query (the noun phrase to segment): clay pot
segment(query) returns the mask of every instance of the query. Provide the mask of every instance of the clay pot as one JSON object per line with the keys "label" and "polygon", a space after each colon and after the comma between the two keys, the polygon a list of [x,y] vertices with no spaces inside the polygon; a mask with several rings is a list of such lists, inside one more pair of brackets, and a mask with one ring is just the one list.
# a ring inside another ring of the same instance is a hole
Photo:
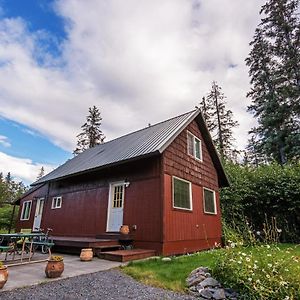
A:
{"label": "clay pot", "polygon": [[80,259],[82,261],[91,261],[93,258],[93,253],[92,248],[85,248],[87,249],[83,249],[81,250]]}
{"label": "clay pot", "polygon": [[46,266],[45,271],[46,277],[49,278],[55,278],[60,277],[64,270],[64,264],[63,259],[59,260],[60,261],[56,260],[49,259]]}
{"label": "clay pot", "polygon": [[0,267],[0,289],[2,289],[6,283],[8,278],[8,273],[7,266],[4,266]]}
{"label": "clay pot", "polygon": [[120,232],[121,234],[125,234],[125,235],[129,234],[129,226],[127,225],[122,225],[120,228]]}

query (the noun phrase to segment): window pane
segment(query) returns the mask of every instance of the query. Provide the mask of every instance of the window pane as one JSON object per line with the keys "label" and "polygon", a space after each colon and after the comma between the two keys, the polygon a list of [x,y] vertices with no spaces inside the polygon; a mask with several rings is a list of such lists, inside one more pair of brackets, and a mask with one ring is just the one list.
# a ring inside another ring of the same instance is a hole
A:
{"label": "window pane", "polygon": [[29,219],[31,206],[31,202],[30,201],[26,201],[25,203],[24,201],[23,208],[21,219],[25,219],[23,220]]}
{"label": "window pane", "polygon": [[195,138],[195,156],[197,159],[201,159],[201,149],[200,140],[199,140]]}
{"label": "window pane", "polygon": [[188,150],[188,154],[194,156],[194,140],[193,136],[189,133],[188,132],[187,139],[187,144]]}
{"label": "window pane", "polygon": [[123,204],[123,185],[119,185],[121,186],[115,186],[114,189],[113,208],[121,208]]}
{"label": "window pane", "polygon": [[216,213],[214,197],[214,192],[206,189],[204,189],[204,211],[210,213]]}
{"label": "window pane", "polygon": [[174,206],[176,207],[190,209],[190,184],[187,182],[180,180],[176,178],[173,178],[174,182]]}

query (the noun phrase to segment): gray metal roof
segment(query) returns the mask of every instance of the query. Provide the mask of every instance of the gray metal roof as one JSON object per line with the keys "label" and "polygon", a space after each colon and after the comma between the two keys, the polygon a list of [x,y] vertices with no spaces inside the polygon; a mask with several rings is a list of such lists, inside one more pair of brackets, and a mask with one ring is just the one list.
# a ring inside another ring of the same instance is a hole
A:
{"label": "gray metal roof", "polygon": [[34,185],[82,173],[91,170],[135,159],[141,158],[145,156],[162,153],[185,127],[194,119],[198,116],[202,118],[200,110],[194,110],[189,112],[165,121],[142,129],[86,150],[68,161],[40,179],[32,184]]}

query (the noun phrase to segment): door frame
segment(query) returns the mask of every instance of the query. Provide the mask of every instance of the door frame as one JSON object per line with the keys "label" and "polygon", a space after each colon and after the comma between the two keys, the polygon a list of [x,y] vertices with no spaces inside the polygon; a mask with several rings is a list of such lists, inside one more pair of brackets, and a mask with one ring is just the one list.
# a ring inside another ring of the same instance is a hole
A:
{"label": "door frame", "polygon": [[43,208],[41,214],[40,224],[39,227],[40,227],[42,220],[43,213],[44,209],[45,201],[45,197],[40,197],[36,199],[36,204],[34,216],[33,221],[32,229],[34,232],[36,227],[35,224],[35,220],[37,215],[37,211],[40,210],[40,204],[42,199],[43,203]]}
{"label": "door frame", "polygon": [[124,216],[124,211],[125,193],[125,189],[126,185],[124,179],[123,181],[111,182],[110,181],[109,188],[109,197],[108,201],[107,216],[106,228],[106,232],[115,232],[109,230],[109,223],[111,215],[112,195],[112,189],[114,186],[123,185],[123,218]]}

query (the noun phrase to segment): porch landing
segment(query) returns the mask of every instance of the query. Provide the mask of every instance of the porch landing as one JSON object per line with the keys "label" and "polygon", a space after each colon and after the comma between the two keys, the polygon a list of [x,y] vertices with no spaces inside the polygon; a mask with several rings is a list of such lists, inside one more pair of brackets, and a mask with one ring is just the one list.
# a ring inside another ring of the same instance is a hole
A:
{"label": "porch landing", "polygon": [[108,251],[102,252],[97,256],[106,260],[122,262],[126,262],[134,260],[142,259],[147,258],[153,256],[155,256],[155,250],[137,249],[133,249],[131,250],[124,250]]}
{"label": "porch landing", "polygon": [[143,249],[121,250],[121,245],[119,241],[123,237],[119,235],[104,235],[95,238],[91,237],[81,237],[59,236],[51,236],[55,245],[54,250],[58,252],[80,254],[82,248],[92,248],[94,255],[104,259],[113,261],[122,262],[126,262],[146,258],[157,255],[155,250]]}

